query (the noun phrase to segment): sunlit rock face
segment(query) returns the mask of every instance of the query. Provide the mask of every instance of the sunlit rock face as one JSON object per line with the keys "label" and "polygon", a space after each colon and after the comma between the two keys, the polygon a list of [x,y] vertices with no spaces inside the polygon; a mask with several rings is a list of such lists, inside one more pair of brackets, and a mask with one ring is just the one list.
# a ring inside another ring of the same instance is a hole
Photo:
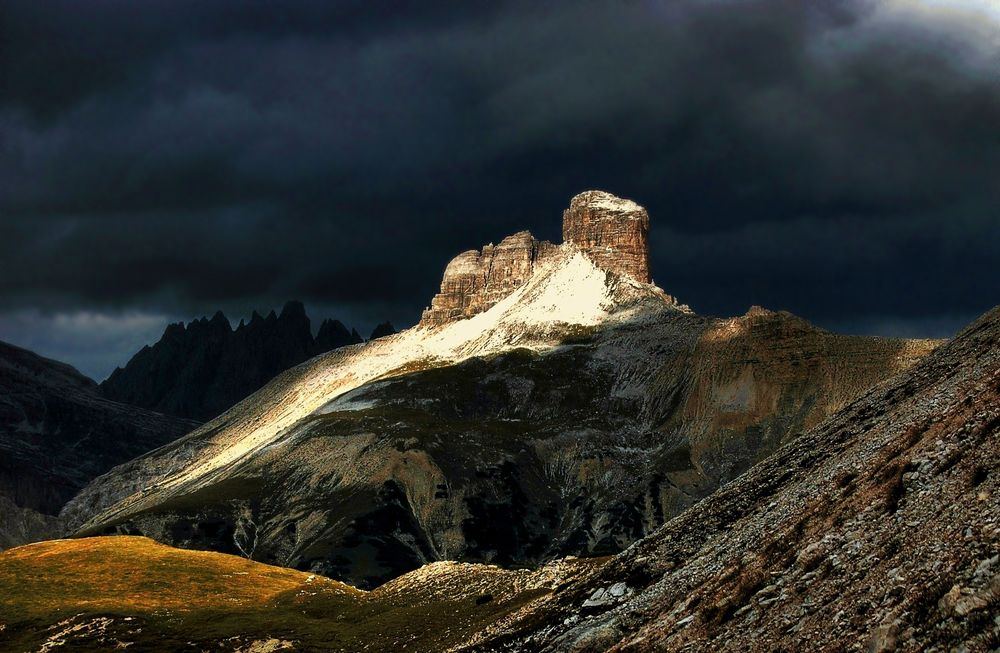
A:
{"label": "sunlit rock face", "polygon": [[497,246],[490,244],[483,247],[482,251],[470,250],[458,255],[447,265],[439,294],[432,299],[431,307],[424,312],[421,323],[425,325],[440,325],[453,320],[467,318],[486,311],[526,282],[542,258],[557,248],[552,243],[536,240],[528,230],[504,238]]}
{"label": "sunlit rock face", "polygon": [[650,283],[648,241],[649,218],[645,209],[633,202],[602,191],[588,191],[575,196],[563,216],[563,245],[558,245],[535,239],[529,231],[523,231],[504,238],[499,245],[487,244],[481,251],[470,250],[456,256],[446,268],[440,290],[422,316],[421,325],[435,326],[470,317],[488,310],[524,284],[537,268],[558,252],[578,250],[585,254],[602,270],[631,278],[642,283]]}
{"label": "sunlit rock face", "polygon": [[623,199],[602,191],[586,191],[574,197],[569,208],[563,213],[563,242],[574,244],[591,257],[599,267],[615,273],[629,276],[642,283],[650,283],[648,234],[649,228],[649,216],[645,209],[631,200]]}

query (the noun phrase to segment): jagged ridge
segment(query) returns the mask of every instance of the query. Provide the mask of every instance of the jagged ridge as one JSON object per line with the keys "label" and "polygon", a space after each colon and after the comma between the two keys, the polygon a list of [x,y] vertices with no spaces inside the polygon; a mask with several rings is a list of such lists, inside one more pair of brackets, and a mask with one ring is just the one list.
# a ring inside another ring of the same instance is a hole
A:
{"label": "jagged ridge", "polygon": [[177,323],[167,327],[160,341],[139,351],[124,368],[118,368],[101,385],[102,392],[111,399],[164,413],[203,421],[213,418],[243,399],[283,371],[319,354],[339,347],[363,342],[355,330],[350,331],[338,320],[324,320],[314,339],[303,304],[289,301],[278,315],[272,310],[265,318],[254,312],[249,323],[240,322],[235,330],[222,312],[217,312],[211,319],[203,318],[187,324]]}

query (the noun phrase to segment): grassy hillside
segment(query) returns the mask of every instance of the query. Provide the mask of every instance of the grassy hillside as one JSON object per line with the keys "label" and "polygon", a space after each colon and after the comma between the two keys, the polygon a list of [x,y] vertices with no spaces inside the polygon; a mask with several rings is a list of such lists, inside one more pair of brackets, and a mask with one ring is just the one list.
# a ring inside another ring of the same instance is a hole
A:
{"label": "grassy hillside", "polygon": [[129,651],[234,650],[260,652],[286,650],[348,651],[443,651],[466,640],[475,632],[550,591],[557,584],[597,561],[569,561],[531,573],[481,565],[437,563],[406,575],[369,593],[326,578],[218,553],[174,549],[145,538],[121,536],[43,542],[0,553],[0,649],[12,651],[48,649],[62,641],[76,650],[106,650],[127,645]]}

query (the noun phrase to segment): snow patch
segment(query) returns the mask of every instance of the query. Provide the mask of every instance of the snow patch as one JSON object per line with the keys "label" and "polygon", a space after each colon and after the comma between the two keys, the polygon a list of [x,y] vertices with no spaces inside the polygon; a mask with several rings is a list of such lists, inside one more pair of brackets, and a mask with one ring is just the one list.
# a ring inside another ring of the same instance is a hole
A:
{"label": "snow patch", "polygon": [[390,382],[380,382],[382,383],[369,384],[346,393],[336,398],[314,411],[313,415],[323,415],[335,412],[348,411],[358,411],[367,410],[380,404],[376,399],[369,398],[365,398],[370,392],[390,384]]}

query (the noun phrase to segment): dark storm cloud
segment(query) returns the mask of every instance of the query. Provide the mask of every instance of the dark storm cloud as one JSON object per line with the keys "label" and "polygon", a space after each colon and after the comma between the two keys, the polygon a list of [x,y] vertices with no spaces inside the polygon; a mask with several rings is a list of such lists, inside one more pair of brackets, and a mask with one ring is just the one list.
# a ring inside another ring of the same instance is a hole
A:
{"label": "dark storm cloud", "polygon": [[653,215],[654,276],[664,288],[706,313],[740,313],[753,303],[786,308],[833,327],[905,332],[915,325],[950,325],[995,303],[1000,155],[999,15],[986,0],[802,3],[783,0],[541,3],[478,3],[262,2],[14,2],[0,5],[0,303],[5,311],[91,311],[194,315],[222,306],[239,313],[294,297],[366,320],[377,310],[400,324],[416,320],[449,256],[523,228],[558,239],[560,211],[576,191],[600,187],[643,202]]}

